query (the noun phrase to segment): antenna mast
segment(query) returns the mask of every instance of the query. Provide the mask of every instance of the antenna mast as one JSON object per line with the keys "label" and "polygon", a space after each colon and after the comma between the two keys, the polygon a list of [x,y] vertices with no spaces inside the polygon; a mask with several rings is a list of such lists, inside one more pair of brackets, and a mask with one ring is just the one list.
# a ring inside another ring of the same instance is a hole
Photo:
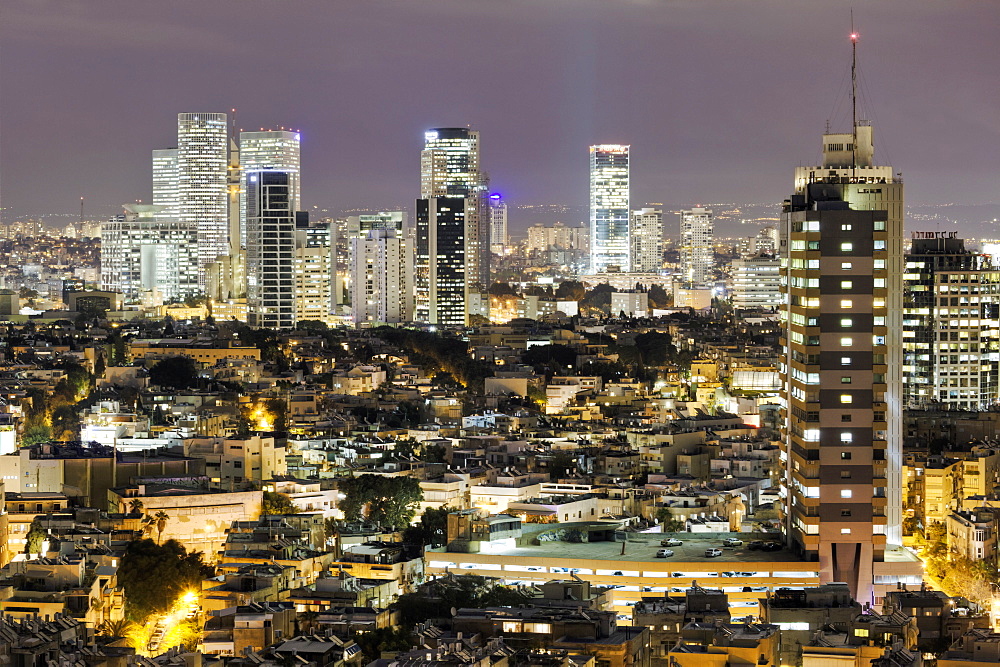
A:
{"label": "antenna mast", "polygon": [[852,67],[851,71],[852,85],[852,177],[855,176],[857,144],[857,132],[856,75],[856,48],[858,36],[854,29],[853,16],[853,7],[851,10],[851,32],[850,37],[852,45]]}

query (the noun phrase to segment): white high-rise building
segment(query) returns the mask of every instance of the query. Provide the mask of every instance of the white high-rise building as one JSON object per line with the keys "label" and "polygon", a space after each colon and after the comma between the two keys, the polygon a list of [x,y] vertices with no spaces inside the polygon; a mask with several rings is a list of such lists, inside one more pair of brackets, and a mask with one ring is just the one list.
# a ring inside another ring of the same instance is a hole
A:
{"label": "white high-rise building", "polygon": [[352,266],[351,270],[352,318],[355,323],[371,322],[388,323],[406,322],[413,319],[414,297],[413,247],[410,242],[390,229],[374,229],[367,232],[365,238],[354,238],[351,242]]}
{"label": "white high-rise building", "polygon": [[179,177],[178,164],[178,149],[159,149],[152,151],[152,204],[160,208],[156,218],[167,221],[180,221]]}
{"label": "white high-rise building", "polygon": [[180,113],[178,117],[178,138],[177,157],[179,213],[181,221],[197,229],[199,270],[203,272],[205,265],[229,254],[228,178],[229,156],[228,122],[226,113]]}
{"label": "white high-rise building", "polygon": [[295,308],[296,322],[307,320],[316,320],[331,324],[333,272],[332,224],[328,222],[308,223],[307,214],[301,212],[296,215],[294,264],[295,286]]}
{"label": "white high-rise building", "polygon": [[732,299],[734,308],[741,309],[776,308],[782,304],[780,269],[779,259],[774,255],[763,253],[752,257],[736,258],[732,263]]}
{"label": "white high-rise building", "polygon": [[507,204],[503,201],[501,193],[494,193],[489,196],[490,240],[490,251],[494,254],[501,255],[505,254],[508,243],[508,229],[507,225],[508,215],[508,209]]}
{"label": "white high-rise building", "polygon": [[630,193],[629,145],[594,145],[589,148],[590,158],[590,234],[591,273],[605,272],[613,266],[624,272],[630,271],[631,249],[629,233]]}
{"label": "white high-rise building", "polygon": [[295,216],[290,207],[289,189],[289,175],[284,172],[267,170],[247,173],[247,258],[246,265],[248,325],[260,328],[286,329],[295,327]]}
{"label": "white high-rise building", "polygon": [[123,215],[116,216],[101,225],[101,278],[102,290],[121,292],[127,301],[137,301],[147,293],[156,302],[170,302],[198,294],[200,290],[198,277],[196,232],[192,226],[167,218],[160,218],[161,207],[153,205],[127,204]]}
{"label": "white high-rise building", "polygon": [[705,285],[710,281],[714,267],[714,255],[713,238],[714,228],[712,211],[702,207],[696,207],[689,210],[681,210],[680,215],[680,265],[682,281],[696,287]]}
{"label": "white high-rise building", "polygon": [[265,130],[261,131],[240,131],[239,146],[239,162],[243,175],[242,180],[240,209],[241,229],[246,230],[246,174],[253,171],[266,170],[276,170],[288,173],[290,181],[290,189],[291,211],[301,211],[300,188],[300,133],[287,130]]}
{"label": "white high-rise building", "polygon": [[631,241],[631,272],[657,272],[662,268],[663,260],[663,235],[664,231],[662,211],[650,207],[632,211],[630,235]]}

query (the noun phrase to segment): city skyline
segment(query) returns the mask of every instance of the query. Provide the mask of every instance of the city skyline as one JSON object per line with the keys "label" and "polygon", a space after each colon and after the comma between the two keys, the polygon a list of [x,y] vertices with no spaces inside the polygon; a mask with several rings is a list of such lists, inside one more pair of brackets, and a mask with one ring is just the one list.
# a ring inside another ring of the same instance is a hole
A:
{"label": "city skyline", "polygon": [[[307,37],[319,28],[382,30],[391,35],[410,18],[431,32],[489,25],[482,51],[504,56],[462,63],[491,87],[459,97],[460,79],[434,94],[412,95],[416,68],[439,64],[452,47],[419,51],[405,38],[379,56],[355,55],[350,34],[327,60],[297,47],[275,56],[274,66],[295,64],[295,75],[279,85],[308,91],[277,103],[248,96],[242,89],[253,68],[231,62],[227,49],[240,46],[238,27],[254,15],[234,17],[227,3],[204,7],[180,3],[169,13],[103,1],[82,14],[21,6],[6,10],[4,47],[19,54],[0,65],[7,94],[0,112],[5,131],[0,146],[0,203],[12,215],[75,212],[81,195],[94,212],[149,196],[147,147],[170,146],[169,117],[181,111],[237,111],[237,127],[248,130],[292,125],[303,134],[303,169],[312,174],[304,208],[383,206],[412,200],[414,157],[424,130],[437,126],[472,126],[481,132],[493,188],[513,203],[585,203],[586,175],[580,157],[588,144],[617,142],[634,144],[634,200],[703,203],[781,198],[783,165],[814,162],[819,146],[809,149],[794,138],[819,134],[827,117],[835,131],[849,125],[842,81],[846,65],[832,55],[841,48],[848,23],[847,2],[783,11],[789,3],[767,2],[750,9],[717,1],[667,10],[655,3],[614,2],[617,22],[610,31],[638,30],[637,37],[599,60],[586,39],[611,11],[586,2],[570,17],[560,2],[533,9],[532,24],[517,13],[445,1],[428,4],[422,14],[395,2],[378,2],[348,11],[333,28],[319,5],[302,2],[296,20],[278,17],[273,26],[279,35],[298,28]],[[917,204],[995,201],[997,178],[988,147],[1000,128],[978,111],[997,106],[995,87],[967,85],[989,74],[988,39],[977,39],[1000,9],[970,4],[909,3],[905,14],[877,1],[857,12],[863,109],[874,108],[883,152],[904,170]],[[145,43],[135,65],[119,64],[117,55],[85,39],[124,24],[126,44]],[[366,100],[376,79],[415,102],[402,109],[372,111]],[[677,88],[719,90],[717,102],[665,106],[656,101]],[[118,106],[107,102],[127,94],[129,77],[139,70],[158,80],[157,92]],[[219,57],[181,82],[176,75],[161,77],[163,67],[187,71],[186,61],[207,54]],[[800,93],[795,110],[780,105],[777,83],[794,85]],[[316,89],[333,84],[344,93],[335,115]],[[28,115],[15,101],[31,94],[47,112]],[[697,61],[677,56],[697,38],[704,47]],[[217,85],[222,66],[233,70],[234,86]],[[507,37],[524,47],[515,54],[494,40]],[[72,95],[75,104],[59,106],[51,95]],[[58,54],[64,48],[76,49],[67,67]],[[556,29],[554,46],[545,43],[545,27]],[[754,177],[746,178],[740,166],[754,161]],[[529,56],[540,64],[536,72],[524,72]],[[824,77],[802,77],[810,68],[824,71]],[[936,141],[908,141],[907,137],[932,135]],[[47,45],[45,56],[25,36]],[[165,55],[177,56],[177,63],[160,64]],[[626,98],[641,104],[607,103]]]}

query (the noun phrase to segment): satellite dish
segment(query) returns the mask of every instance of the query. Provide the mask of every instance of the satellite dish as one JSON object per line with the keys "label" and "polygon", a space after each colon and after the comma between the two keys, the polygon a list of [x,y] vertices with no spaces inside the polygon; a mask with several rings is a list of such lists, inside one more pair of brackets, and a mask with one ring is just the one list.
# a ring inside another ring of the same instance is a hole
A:
{"label": "satellite dish", "polygon": [[454,607],[452,607],[450,611],[452,617],[458,616],[457,615],[457,609]]}

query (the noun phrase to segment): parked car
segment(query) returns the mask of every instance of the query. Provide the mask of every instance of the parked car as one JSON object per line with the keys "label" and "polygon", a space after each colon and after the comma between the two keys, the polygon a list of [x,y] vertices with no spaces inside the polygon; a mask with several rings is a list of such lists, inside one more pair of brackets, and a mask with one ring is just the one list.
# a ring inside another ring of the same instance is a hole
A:
{"label": "parked car", "polygon": [[766,542],[762,547],[763,551],[773,552],[774,551],[779,551],[783,548],[783,544],[779,542]]}
{"label": "parked car", "polygon": [[743,545],[743,541],[739,539],[735,538],[727,538],[723,541],[723,545],[727,547],[735,547]]}
{"label": "parked car", "polygon": [[765,542],[761,540],[753,540],[747,544],[747,550],[760,550],[764,549]]}
{"label": "parked car", "polygon": [[721,549],[715,548],[710,548],[705,550],[705,557],[711,558],[721,556],[723,552]]}
{"label": "parked car", "polygon": [[675,538],[669,538],[661,541],[660,545],[664,547],[679,546],[683,545],[683,541]]}
{"label": "parked car", "polygon": [[659,549],[656,553],[656,558],[663,558],[670,557],[674,555],[674,551],[669,549]]}

